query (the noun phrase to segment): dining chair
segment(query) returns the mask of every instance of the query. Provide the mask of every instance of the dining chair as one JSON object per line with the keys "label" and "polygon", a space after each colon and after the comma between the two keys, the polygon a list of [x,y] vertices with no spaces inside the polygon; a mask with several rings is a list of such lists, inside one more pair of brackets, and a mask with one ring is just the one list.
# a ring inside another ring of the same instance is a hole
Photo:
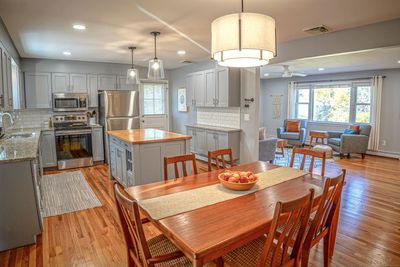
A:
{"label": "dining chair", "polygon": [[[312,205],[314,196],[314,189],[310,189],[310,193],[292,201],[284,202],[279,201],[276,205],[274,215],[267,236],[263,236],[223,256],[223,260],[232,267],[261,266],[283,266],[287,267],[294,266],[298,266],[301,261],[302,245],[304,239]],[[280,225],[283,230],[276,239],[276,233]],[[290,242],[294,239],[294,243]]]}
{"label": "dining chair", "polygon": [[323,192],[320,201],[320,203],[314,217],[311,222],[310,226],[303,245],[302,260],[302,266],[308,266],[309,255],[312,247],[319,243],[322,238],[324,239],[323,244],[324,267],[327,267],[329,263],[329,259],[333,256],[333,250],[336,237],[340,204],[342,190],[345,180],[346,171],[344,168],[340,175],[334,178],[326,178],[324,184]]}
{"label": "dining chair", "polygon": [[187,161],[191,161],[192,162],[193,170],[194,174],[198,174],[195,155],[192,153],[193,154],[182,155],[170,157],[164,157],[164,180],[167,181],[168,179],[168,165],[170,164],[174,164],[175,179],[180,177],[178,163],[181,163],[182,168],[183,176],[187,176],[188,175],[186,167],[186,163]]}
{"label": "dining chair", "polygon": [[[230,167],[234,166],[234,163],[232,155],[232,149],[230,148],[226,148],[228,149],[221,149],[212,151],[208,151],[208,171],[212,171],[212,161],[214,158],[216,169],[218,169],[221,167],[221,168],[226,169],[227,167],[226,163],[225,156],[228,156],[229,158],[229,162],[227,163],[231,166]],[[221,166],[220,165],[221,162]]]}
{"label": "dining chair", "polygon": [[311,159],[308,172],[312,173],[313,171],[315,158],[322,158],[321,176],[324,176],[325,172],[326,156],[326,152],[315,151],[310,149],[304,148],[300,148],[294,147],[292,153],[291,161],[290,163],[290,167],[293,167],[296,154],[300,154],[303,155],[300,167],[300,170],[304,170],[305,165],[305,161],[308,155],[312,158]]}
{"label": "dining chair", "polygon": [[128,267],[142,267],[165,266],[192,266],[191,261],[180,251],[162,234],[147,240],[145,236],[137,202],[129,198],[122,193],[117,182],[114,182],[114,194],[117,206],[118,213],[124,236],[128,253]]}

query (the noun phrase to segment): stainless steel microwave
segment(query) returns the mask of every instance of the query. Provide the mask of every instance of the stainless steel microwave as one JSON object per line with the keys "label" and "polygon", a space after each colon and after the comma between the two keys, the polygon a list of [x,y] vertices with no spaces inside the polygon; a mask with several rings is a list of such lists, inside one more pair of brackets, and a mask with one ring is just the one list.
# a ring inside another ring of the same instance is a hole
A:
{"label": "stainless steel microwave", "polygon": [[80,93],[54,93],[53,96],[53,111],[58,112],[83,111],[89,110],[88,109],[88,94]]}

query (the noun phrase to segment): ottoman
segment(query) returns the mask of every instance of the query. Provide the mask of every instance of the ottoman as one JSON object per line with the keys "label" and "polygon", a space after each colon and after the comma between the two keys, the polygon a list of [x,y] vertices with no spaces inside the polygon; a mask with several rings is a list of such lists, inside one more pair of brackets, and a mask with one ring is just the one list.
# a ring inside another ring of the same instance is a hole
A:
{"label": "ottoman", "polygon": [[332,158],[332,148],[330,146],[326,145],[322,145],[324,144],[320,145],[316,145],[311,149],[314,151],[322,152],[326,152],[326,158]]}

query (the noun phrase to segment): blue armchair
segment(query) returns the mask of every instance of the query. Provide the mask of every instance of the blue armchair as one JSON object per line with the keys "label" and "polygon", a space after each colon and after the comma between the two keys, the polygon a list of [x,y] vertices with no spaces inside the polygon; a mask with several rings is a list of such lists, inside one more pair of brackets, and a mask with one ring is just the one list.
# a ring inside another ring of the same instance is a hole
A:
{"label": "blue armchair", "polygon": [[287,124],[288,120],[284,120],[284,126],[277,129],[277,137],[281,139],[285,139],[288,141],[288,145],[289,144],[302,147],[305,143],[307,127],[307,120],[299,120],[301,124],[300,128],[300,132],[296,133],[297,132],[286,132]]}

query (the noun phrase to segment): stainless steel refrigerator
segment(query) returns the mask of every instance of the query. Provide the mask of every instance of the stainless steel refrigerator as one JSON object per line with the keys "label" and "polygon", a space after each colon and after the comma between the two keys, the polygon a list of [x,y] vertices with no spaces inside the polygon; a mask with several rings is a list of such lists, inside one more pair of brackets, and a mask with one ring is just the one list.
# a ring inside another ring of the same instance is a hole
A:
{"label": "stainless steel refrigerator", "polygon": [[107,131],[114,130],[118,130],[133,129],[140,128],[139,109],[139,92],[132,90],[106,90],[102,91],[99,91],[99,123],[103,126],[105,142],[104,141],[105,148],[106,162],[110,162],[108,160],[109,155],[108,148],[109,148],[107,135]]}

